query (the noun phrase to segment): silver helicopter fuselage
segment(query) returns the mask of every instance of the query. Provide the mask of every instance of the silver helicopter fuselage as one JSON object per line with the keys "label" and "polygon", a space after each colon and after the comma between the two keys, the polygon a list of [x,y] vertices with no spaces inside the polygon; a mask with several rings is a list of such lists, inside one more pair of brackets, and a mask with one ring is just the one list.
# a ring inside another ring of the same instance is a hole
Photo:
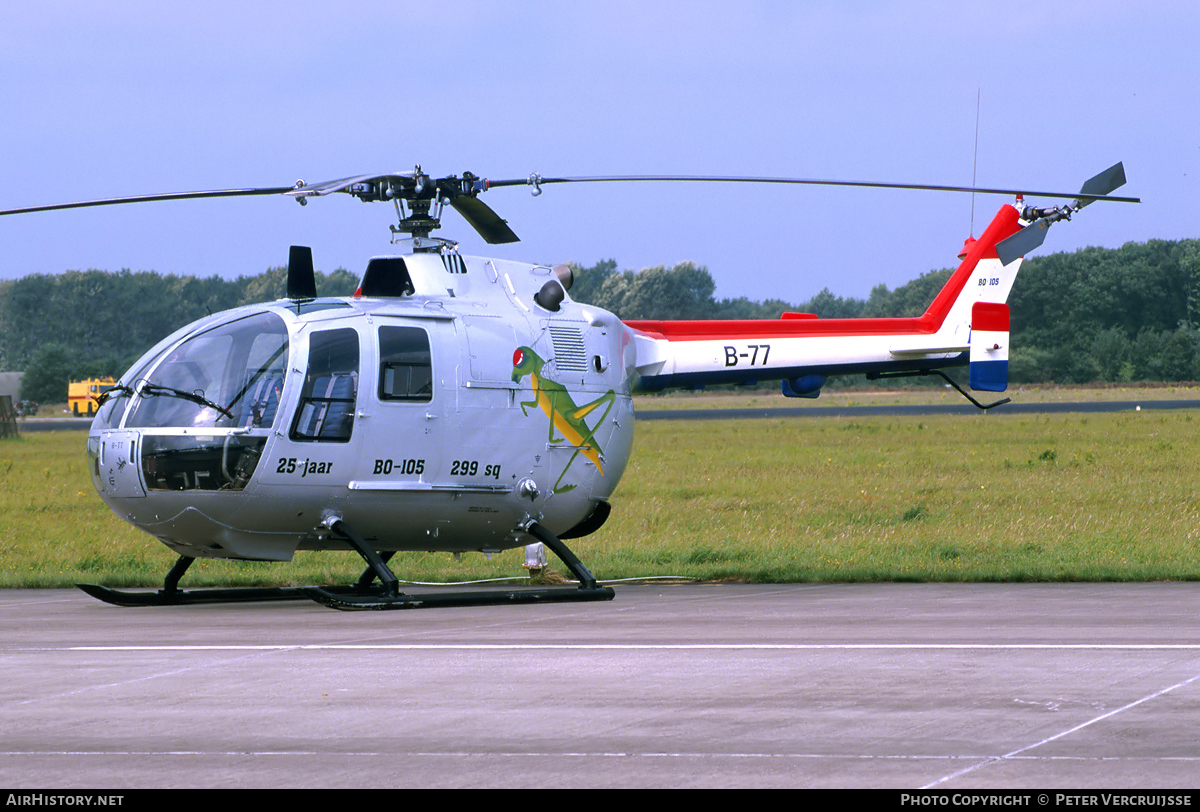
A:
{"label": "silver helicopter fuselage", "polygon": [[289,560],[297,550],[346,548],[328,529],[338,519],[354,527],[378,550],[492,551],[529,543],[521,529],[534,519],[558,535],[582,524],[610,496],[628,461],[634,428],[630,389],[636,374],[629,330],[611,313],[564,298],[547,309],[533,296],[554,279],[552,268],[499,260],[421,253],[371,261],[407,274],[408,279],[351,297],[251,305],[198,320],[156,345],[126,373],[94,419],[88,445],[93,483],[114,513],[188,557]]}

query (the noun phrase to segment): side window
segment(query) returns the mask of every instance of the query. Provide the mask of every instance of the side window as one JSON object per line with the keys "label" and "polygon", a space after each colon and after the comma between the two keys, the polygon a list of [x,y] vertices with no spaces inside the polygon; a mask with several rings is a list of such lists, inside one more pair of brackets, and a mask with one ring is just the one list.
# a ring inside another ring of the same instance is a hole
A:
{"label": "side window", "polygon": [[291,434],[293,441],[347,442],[352,435],[359,374],[359,343],[356,331],[347,328],[312,333],[306,377]]}
{"label": "side window", "polygon": [[396,401],[429,402],[432,397],[432,373],[429,337],[425,330],[417,327],[385,326],[379,329],[380,354],[379,397],[381,401]]}

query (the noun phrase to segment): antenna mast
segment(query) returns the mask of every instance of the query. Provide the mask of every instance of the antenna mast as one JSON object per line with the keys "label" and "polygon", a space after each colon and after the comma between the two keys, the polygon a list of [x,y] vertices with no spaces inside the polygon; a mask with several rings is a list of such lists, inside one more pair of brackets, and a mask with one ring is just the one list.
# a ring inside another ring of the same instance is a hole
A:
{"label": "antenna mast", "polygon": [[[978,140],[980,109],[980,101],[981,89],[977,87],[977,104],[974,143],[973,158],[973,165],[971,186],[976,187],[977,158],[978,152]],[[970,227],[969,234],[973,239],[974,233],[973,228],[975,195],[973,191],[971,197],[970,222]]]}

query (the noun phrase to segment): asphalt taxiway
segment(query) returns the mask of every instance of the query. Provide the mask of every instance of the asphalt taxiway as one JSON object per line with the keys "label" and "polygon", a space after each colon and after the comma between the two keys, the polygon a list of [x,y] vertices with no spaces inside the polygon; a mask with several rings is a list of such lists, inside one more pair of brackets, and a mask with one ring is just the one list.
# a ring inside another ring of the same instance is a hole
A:
{"label": "asphalt taxiway", "polygon": [[619,585],[613,602],[344,613],[305,602],[121,609],[69,590],[0,591],[0,785],[16,788],[249,787],[587,787],[1192,788],[1200,775],[1200,583],[1121,584]]}

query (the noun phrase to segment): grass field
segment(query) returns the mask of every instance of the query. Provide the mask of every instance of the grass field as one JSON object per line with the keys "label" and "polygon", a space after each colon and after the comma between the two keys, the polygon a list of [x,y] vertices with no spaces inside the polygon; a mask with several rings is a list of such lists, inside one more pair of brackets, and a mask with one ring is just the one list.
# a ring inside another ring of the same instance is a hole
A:
{"label": "grass field", "polygon": [[[965,416],[768,419],[744,421],[658,421],[639,424],[632,462],[613,499],[613,515],[601,531],[571,545],[599,579],[666,576],[770,582],[839,581],[1151,580],[1200,578],[1200,497],[1194,489],[1200,453],[1200,424],[1189,410],[1036,416],[1000,412]],[[85,470],[83,432],[28,434],[0,445],[0,587],[64,586],[81,581],[119,586],[158,585],[175,557],[167,548],[113,516],[96,495]],[[198,561],[184,582],[191,585],[339,582],[356,577],[362,566],[353,554],[308,552],[288,564]],[[516,549],[485,560],[482,555],[400,554],[391,563],[402,580],[443,581],[522,576],[523,552]],[[1189,398],[1193,392],[1129,389],[1119,400]],[[751,394],[760,404],[784,399]]]}

